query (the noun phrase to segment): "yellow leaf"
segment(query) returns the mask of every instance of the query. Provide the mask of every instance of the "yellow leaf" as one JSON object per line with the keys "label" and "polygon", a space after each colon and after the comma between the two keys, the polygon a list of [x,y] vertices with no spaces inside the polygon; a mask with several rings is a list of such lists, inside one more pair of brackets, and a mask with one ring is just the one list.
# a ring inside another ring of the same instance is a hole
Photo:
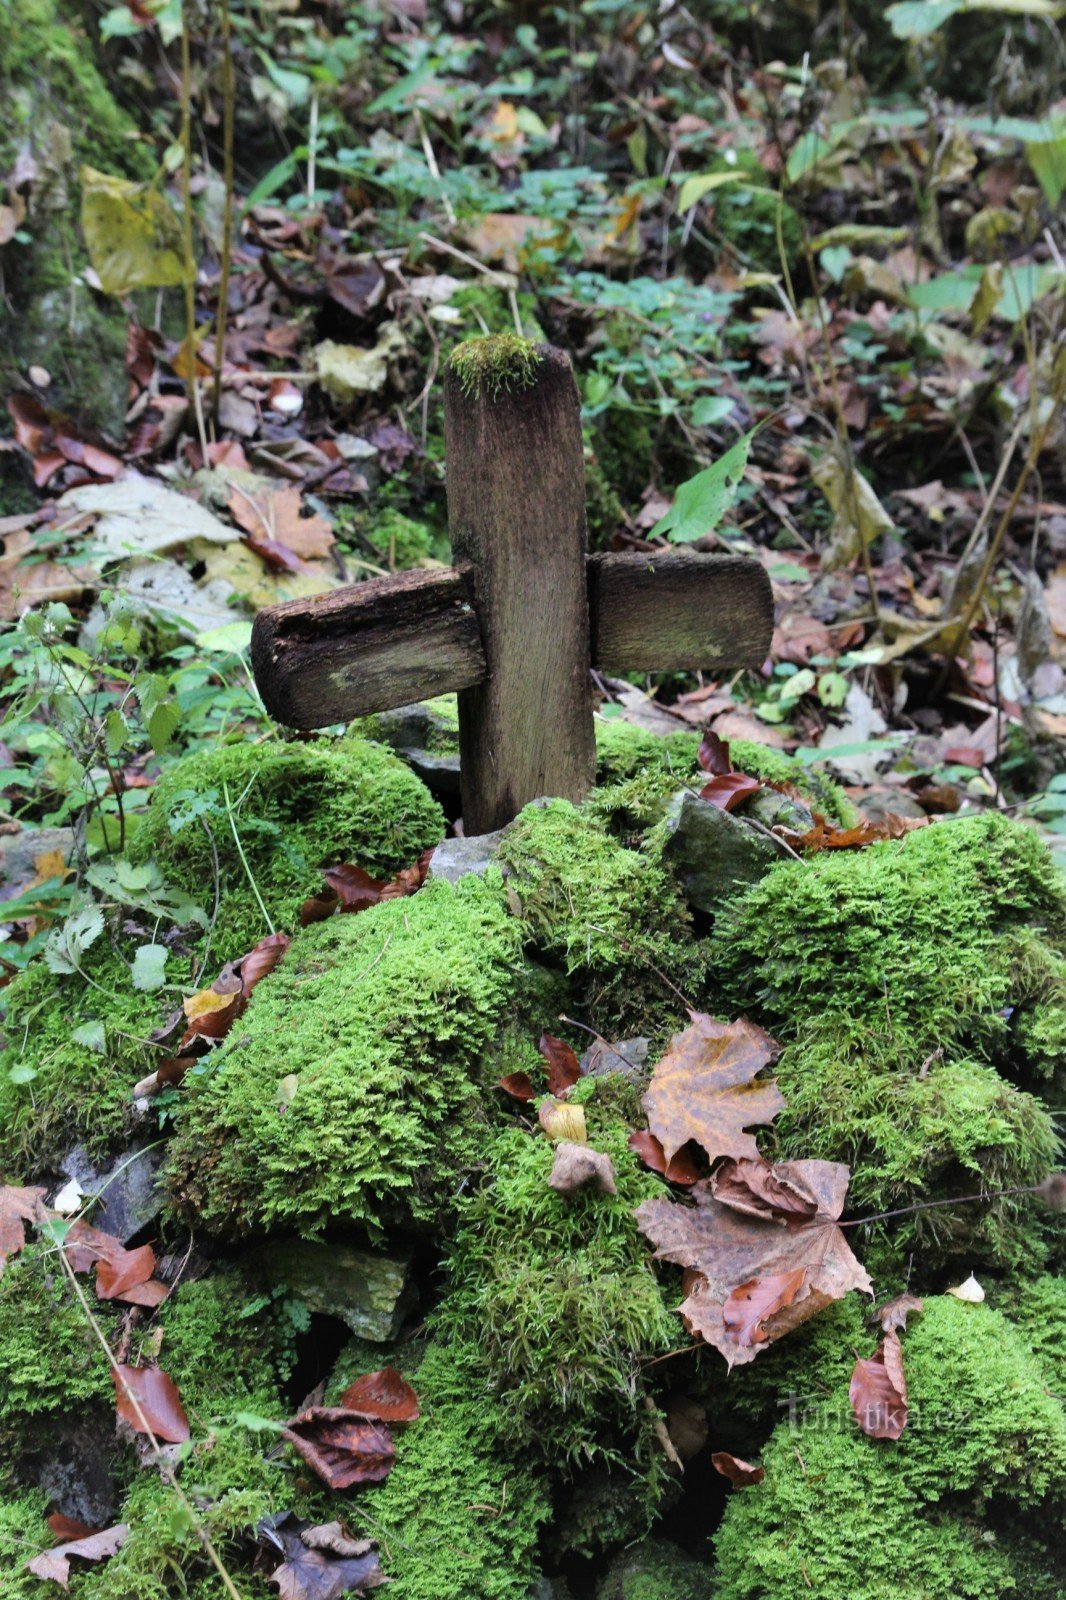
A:
{"label": "yellow leaf", "polygon": [[678,212],[683,214],[690,210],[708,193],[729,184],[745,181],[747,176],[743,171],[690,176],[682,183],[678,198]]}
{"label": "yellow leaf", "polygon": [[233,994],[220,994],[213,987],[198,992],[187,998],[182,1005],[187,1018],[192,1022],[204,1016],[230,1007],[235,999]]}
{"label": "yellow leaf", "polygon": [[131,182],[84,166],[81,170],[82,195],[81,224],[91,261],[105,293],[121,296],[139,288],[182,285],[186,278],[181,225],[179,218],[162,193],[147,184]]}
{"label": "yellow leaf", "polygon": [[583,1107],[579,1104],[570,1104],[550,1096],[539,1105],[538,1118],[551,1143],[567,1142],[580,1145],[587,1145],[587,1127]]}
{"label": "yellow leaf", "polygon": [[509,142],[515,139],[519,131],[517,108],[512,103],[501,100],[495,108],[486,131],[489,138],[498,142]]}

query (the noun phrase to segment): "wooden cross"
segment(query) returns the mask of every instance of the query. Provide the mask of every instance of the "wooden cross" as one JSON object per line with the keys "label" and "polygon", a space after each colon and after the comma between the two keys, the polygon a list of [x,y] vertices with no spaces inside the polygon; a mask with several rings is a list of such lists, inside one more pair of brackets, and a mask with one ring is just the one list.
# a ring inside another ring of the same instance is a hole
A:
{"label": "wooden cross", "polygon": [[505,337],[469,342],[476,360],[450,362],[444,383],[448,513],[455,567],[412,571],[260,610],[252,632],[252,661],[265,708],[281,723],[301,730],[320,727],[458,690],[462,810],[467,835],[491,831],[509,822],[528,801],[545,794],[580,800],[593,784],[595,759],[591,665],[603,672],[705,670],[715,673],[762,665],[769,648],[774,614],[770,583],[760,563],[742,556],[676,552],[586,554],[584,460],[578,394],[568,358],[561,350]]}

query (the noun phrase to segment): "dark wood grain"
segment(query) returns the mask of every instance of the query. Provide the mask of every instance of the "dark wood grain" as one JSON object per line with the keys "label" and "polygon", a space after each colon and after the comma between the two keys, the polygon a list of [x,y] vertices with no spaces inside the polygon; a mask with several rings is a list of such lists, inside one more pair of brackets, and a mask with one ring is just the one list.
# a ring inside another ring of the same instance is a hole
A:
{"label": "dark wood grain", "polygon": [[608,672],[701,670],[714,672],[761,666],[769,651],[774,617],[771,583],[760,563],[747,557],[679,551],[649,554],[629,553],[595,555],[588,558],[588,587],[592,629],[592,660],[597,667]]}
{"label": "dark wood grain", "polygon": [[472,685],[485,676],[486,662],[473,601],[473,578],[469,567],[435,571],[414,571],[362,583],[320,596],[265,608],[256,615],[252,637],[252,660],[255,677],[266,708],[278,721],[295,728],[321,727]]}
{"label": "dark wood grain", "polygon": [[448,512],[454,557],[472,567],[487,668],[485,680],[459,693],[461,780],[464,828],[468,835],[492,831],[509,821],[526,802],[542,794],[580,800],[592,785],[595,763],[585,569],[584,465],[578,393],[567,356],[550,346],[541,346],[533,384],[497,394],[465,394],[454,371],[448,370],[444,384]]}

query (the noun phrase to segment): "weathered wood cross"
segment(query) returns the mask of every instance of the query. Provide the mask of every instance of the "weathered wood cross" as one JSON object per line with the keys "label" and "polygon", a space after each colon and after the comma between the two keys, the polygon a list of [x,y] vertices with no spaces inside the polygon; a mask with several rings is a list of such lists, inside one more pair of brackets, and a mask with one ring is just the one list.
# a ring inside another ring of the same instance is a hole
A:
{"label": "weathered wood cross", "polygon": [[444,379],[448,520],[456,565],[448,570],[414,571],[263,609],[254,621],[252,656],[256,680],[269,713],[288,726],[307,730],[458,690],[462,810],[468,836],[503,826],[529,801],[544,794],[580,800],[593,783],[595,758],[590,664],[606,672],[734,669],[761,665],[769,649],[773,611],[770,583],[760,564],[745,557],[684,552],[586,554],[584,461],[578,395],[568,357],[550,345],[523,350],[517,340],[487,341],[472,361],[451,363]]}

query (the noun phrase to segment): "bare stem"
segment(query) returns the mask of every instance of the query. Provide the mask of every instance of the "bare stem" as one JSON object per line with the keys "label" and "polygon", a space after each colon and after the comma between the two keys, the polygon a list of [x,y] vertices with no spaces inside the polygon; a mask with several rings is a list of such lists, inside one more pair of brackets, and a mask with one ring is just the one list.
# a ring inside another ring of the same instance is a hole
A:
{"label": "bare stem", "polygon": [[220,402],[231,266],[234,199],[234,146],[235,90],[232,51],[232,26],[229,0],[220,0],[223,48],[222,79],[223,103],[223,173],[225,192],[222,228],[222,241],[215,340],[215,366],[212,402],[212,413],[217,424]]}

